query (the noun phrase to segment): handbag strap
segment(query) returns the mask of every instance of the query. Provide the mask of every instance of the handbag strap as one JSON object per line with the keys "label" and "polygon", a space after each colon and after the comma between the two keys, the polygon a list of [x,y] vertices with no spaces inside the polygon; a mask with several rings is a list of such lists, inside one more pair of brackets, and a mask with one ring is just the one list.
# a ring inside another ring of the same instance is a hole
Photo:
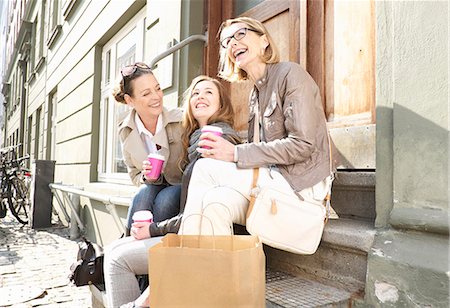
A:
{"label": "handbag strap", "polygon": [[[259,103],[259,94],[257,89],[256,88],[254,89],[256,98],[255,105],[254,109],[255,109],[254,115],[253,138],[253,142],[255,143],[259,143],[260,141],[260,126]],[[257,192],[256,193],[257,182],[259,175],[259,168],[253,168],[253,178],[251,187],[249,207],[247,211],[246,218],[248,218],[248,217],[252,211],[255,203]]]}
{"label": "handbag strap", "polygon": [[246,218],[248,218],[253,209],[256,199],[256,192],[255,190],[257,186],[257,182],[259,175],[259,168],[253,168],[253,177],[250,196],[250,201],[248,209],[246,214]]}
{"label": "handbag strap", "polygon": [[[326,223],[329,221],[329,217],[331,212],[331,195],[332,183],[330,186],[324,200],[324,205],[326,209],[326,214],[324,222]],[[327,136],[329,145],[329,164],[330,170],[331,182],[334,180],[334,177],[332,165],[332,155],[331,140],[329,131],[327,125],[326,120],[325,123],[327,132]]]}

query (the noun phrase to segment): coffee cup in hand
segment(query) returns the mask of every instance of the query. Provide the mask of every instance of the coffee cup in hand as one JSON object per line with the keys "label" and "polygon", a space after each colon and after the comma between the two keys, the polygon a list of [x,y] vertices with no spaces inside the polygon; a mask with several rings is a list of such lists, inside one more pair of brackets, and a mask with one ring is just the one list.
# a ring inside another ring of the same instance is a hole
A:
{"label": "coffee cup in hand", "polygon": [[[202,127],[201,131],[204,133],[208,132],[220,137],[221,135],[222,137],[223,132],[221,128],[216,126],[210,125],[206,125]],[[203,146],[203,148],[207,149],[211,149],[211,147],[207,146]]]}
{"label": "coffee cup in hand", "polygon": [[151,211],[147,210],[140,210],[142,211],[138,211],[133,214],[132,218],[134,222],[153,222],[153,216]]}
{"label": "coffee cup in hand", "polygon": [[152,153],[153,154],[149,154],[147,158],[150,163],[152,167],[151,171],[146,174],[146,178],[154,180],[158,179],[161,173],[165,158],[161,155]]}

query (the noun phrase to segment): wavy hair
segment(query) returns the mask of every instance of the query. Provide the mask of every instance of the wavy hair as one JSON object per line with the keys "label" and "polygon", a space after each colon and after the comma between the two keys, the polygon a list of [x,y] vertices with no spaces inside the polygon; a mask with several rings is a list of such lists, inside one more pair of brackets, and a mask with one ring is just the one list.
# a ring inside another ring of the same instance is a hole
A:
{"label": "wavy hair", "polygon": [[[261,34],[266,36],[268,43],[269,43],[261,57],[262,61],[267,64],[272,63],[278,63],[280,60],[279,52],[272,38],[263,24],[258,20],[248,17],[239,17],[234,19],[229,19],[223,22],[220,27],[218,33],[219,38],[224,29],[236,23],[244,23],[250,28]],[[227,48],[220,47],[219,56],[220,56],[219,63],[219,71],[218,76],[230,82],[247,80],[248,78],[247,72],[237,67],[228,56],[227,52]]]}
{"label": "wavy hair", "polygon": [[118,84],[113,88],[112,94],[115,100],[120,103],[126,104],[125,97],[125,93],[133,97],[134,88],[134,84],[132,81],[139,77],[143,75],[149,74],[153,75],[152,69],[139,66],[136,66],[140,64],[145,65],[145,64],[141,62],[137,62],[134,64],[135,68],[133,73],[128,76],[123,76]]}

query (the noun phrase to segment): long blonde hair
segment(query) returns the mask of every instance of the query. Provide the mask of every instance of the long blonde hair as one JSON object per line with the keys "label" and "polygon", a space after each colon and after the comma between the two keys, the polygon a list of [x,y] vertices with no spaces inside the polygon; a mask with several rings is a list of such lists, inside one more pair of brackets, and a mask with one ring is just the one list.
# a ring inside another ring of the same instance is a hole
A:
{"label": "long blonde hair", "polygon": [[[236,23],[244,23],[250,28],[261,34],[266,36],[268,43],[269,43],[261,57],[263,62],[267,64],[272,63],[278,63],[280,60],[279,52],[272,38],[263,24],[258,20],[248,17],[240,17],[233,19],[228,19],[221,24],[218,34],[219,36],[224,29]],[[220,47],[219,71],[218,76],[230,82],[248,80],[247,72],[237,67],[230,59],[227,54],[227,48]]]}
{"label": "long blonde hair", "polygon": [[188,163],[188,154],[187,150],[189,146],[190,135],[196,130],[199,129],[199,125],[192,113],[190,102],[193,91],[197,84],[204,81],[210,81],[217,87],[219,94],[220,108],[208,119],[207,124],[210,124],[218,122],[224,122],[228,124],[234,129],[234,111],[229,97],[226,93],[224,87],[217,79],[204,75],[200,75],[193,79],[188,89],[185,91],[183,99],[184,112],[182,125],[184,129],[182,136],[183,154],[180,160],[180,168],[181,168]]}

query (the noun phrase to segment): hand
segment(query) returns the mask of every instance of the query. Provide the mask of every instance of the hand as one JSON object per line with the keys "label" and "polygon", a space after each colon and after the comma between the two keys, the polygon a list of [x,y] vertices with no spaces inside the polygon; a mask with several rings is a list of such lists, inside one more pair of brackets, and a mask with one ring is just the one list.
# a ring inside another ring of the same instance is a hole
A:
{"label": "hand", "polygon": [[131,226],[130,235],[134,237],[135,239],[139,240],[146,239],[151,237],[149,229],[150,222],[134,222]]}
{"label": "hand", "polygon": [[152,169],[152,166],[150,162],[148,160],[144,160],[142,164],[142,173],[144,177],[147,181],[151,181],[152,182],[158,180],[156,179],[147,177],[147,174],[151,174],[150,173]]}
{"label": "hand", "polygon": [[[201,156],[207,158],[212,158],[216,159],[230,162],[234,162],[234,145],[228,141],[221,137],[215,135],[211,133],[207,132],[208,133],[203,133],[200,137],[201,141],[197,144],[200,146],[196,150],[203,155]],[[208,146],[212,149],[206,149],[202,147]]]}

